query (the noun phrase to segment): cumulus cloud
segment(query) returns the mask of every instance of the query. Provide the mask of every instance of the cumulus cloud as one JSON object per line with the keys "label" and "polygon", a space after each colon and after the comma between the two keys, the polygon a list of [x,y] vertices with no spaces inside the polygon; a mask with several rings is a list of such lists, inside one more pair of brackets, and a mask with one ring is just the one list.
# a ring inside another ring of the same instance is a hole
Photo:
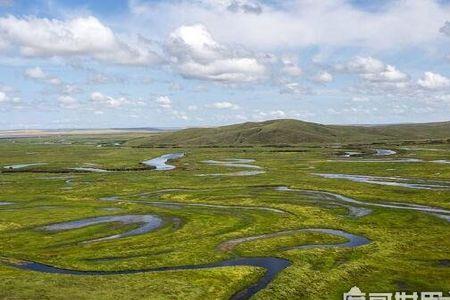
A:
{"label": "cumulus cloud", "polygon": [[102,105],[111,108],[117,108],[128,102],[126,98],[124,97],[120,97],[116,98],[102,94],[101,92],[92,92],[90,96],[90,100],[94,103]]}
{"label": "cumulus cloud", "polygon": [[42,70],[40,67],[36,67],[32,68],[29,68],[25,70],[25,76],[26,76],[33,79],[45,79],[47,76]]}
{"label": "cumulus cloud", "polygon": [[92,16],[84,17],[79,17],[68,20],[62,20],[32,17],[19,18],[10,15],[6,17],[0,18],[0,38],[18,47],[23,56],[38,57],[67,56],[86,56],[101,60],[120,64],[139,65],[147,65],[155,63],[159,61],[159,56],[153,51],[149,42],[142,38],[131,39],[125,42],[117,37],[111,29]]}
{"label": "cumulus cloud", "polygon": [[241,53],[218,43],[212,36],[205,26],[199,24],[189,26],[182,26],[171,33],[166,44],[166,48],[171,58],[173,64],[180,74],[185,77],[228,83],[252,82],[263,78],[266,74],[266,68],[254,57]]}
{"label": "cumulus cloud", "polygon": [[239,109],[239,106],[233,103],[227,101],[223,101],[221,102],[216,102],[210,105],[210,107],[218,109],[232,109],[234,110]]}
{"label": "cumulus cloud", "polygon": [[357,74],[367,83],[382,88],[403,88],[409,80],[409,75],[400,71],[394,66],[386,64],[379,60],[372,57],[363,57],[359,56],[353,58],[345,64],[336,66],[336,70],[339,71]]}
{"label": "cumulus cloud", "polygon": [[280,88],[280,94],[288,94],[297,95],[297,96],[306,94],[309,91],[299,83],[297,82],[282,82]]}
{"label": "cumulus cloud", "polygon": [[18,92],[13,88],[12,87],[0,84],[0,104],[7,104],[18,105],[21,103],[21,99]]}
{"label": "cumulus cloud", "polygon": [[172,110],[171,113],[175,118],[182,120],[188,120],[189,118],[187,114],[185,112],[176,110]]}
{"label": "cumulus cloud", "polygon": [[167,96],[160,96],[156,98],[155,101],[159,106],[159,107],[167,109],[171,109],[172,107],[172,103],[171,99]]}
{"label": "cumulus cloud", "polygon": [[58,85],[62,84],[62,82],[58,77],[50,76],[43,71],[40,67],[35,67],[33,68],[29,68],[25,70],[24,75],[28,78],[39,81],[49,83],[53,85]]}
{"label": "cumulus cloud", "polygon": [[351,73],[365,74],[381,72],[385,69],[385,64],[381,61],[372,57],[365,57],[357,56],[352,59],[345,64],[336,66],[337,70],[341,71],[345,71]]}
{"label": "cumulus cloud", "polygon": [[421,87],[425,89],[434,90],[445,88],[450,86],[450,79],[446,77],[436,73],[430,72],[425,72],[423,77],[417,81],[417,84]]}
{"label": "cumulus cloud", "polygon": [[324,71],[322,72],[321,72],[314,77],[313,76],[313,81],[317,82],[318,83],[328,83],[333,81],[333,75],[328,72]]}
{"label": "cumulus cloud", "polygon": [[79,105],[78,100],[70,96],[64,95],[58,97],[58,101],[60,106],[64,108],[71,109],[77,108]]}
{"label": "cumulus cloud", "polygon": [[285,112],[281,110],[273,110],[275,111],[270,111],[269,114],[271,117],[279,119],[280,118],[286,118],[287,115],[286,112]]}
{"label": "cumulus cloud", "polygon": [[294,77],[298,77],[302,75],[302,70],[298,65],[298,59],[294,56],[290,55],[286,55],[281,58],[281,61],[283,65],[283,66],[281,70],[282,73],[288,76]]}
{"label": "cumulus cloud", "polygon": [[60,88],[62,93],[67,95],[74,94],[78,93],[82,91],[82,89],[76,85],[72,84],[66,84]]}
{"label": "cumulus cloud", "polygon": [[405,81],[409,79],[409,76],[406,74],[401,72],[393,66],[389,65],[387,65],[383,71],[376,73],[370,73],[362,74],[361,77],[369,81],[378,82],[396,82]]}
{"label": "cumulus cloud", "polygon": [[[437,0],[424,1],[422,0],[382,1],[381,9],[374,12],[354,5],[355,1],[343,0],[317,1],[264,1],[265,5],[261,5],[261,14],[241,14],[229,9],[217,8],[205,5],[203,1],[182,0],[178,1],[158,1],[151,3],[135,0],[130,3],[131,11],[148,20],[173,20],[178,24],[190,24],[198,22],[207,26],[221,42],[236,43],[260,50],[278,49],[282,44],[288,48],[319,45],[340,47],[345,46],[368,47],[378,49],[390,49],[408,46],[419,46],[428,45],[439,37],[439,29],[445,21],[449,19],[450,7]],[[222,7],[233,1],[229,0],[211,1],[207,2],[222,3]]]}
{"label": "cumulus cloud", "polygon": [[5,92],[1,91],[0,92],[0,103],[6,102],[8,99],[8,97]]}
{"label": "cumulus cloud", "polygon": [[262,13],[263,9],[263,8],[262,4],[258,1],[252,0],[226,0],[222,2],[224,2],[228,10],[232,12],[247,13],[254,14],[258,14]]}

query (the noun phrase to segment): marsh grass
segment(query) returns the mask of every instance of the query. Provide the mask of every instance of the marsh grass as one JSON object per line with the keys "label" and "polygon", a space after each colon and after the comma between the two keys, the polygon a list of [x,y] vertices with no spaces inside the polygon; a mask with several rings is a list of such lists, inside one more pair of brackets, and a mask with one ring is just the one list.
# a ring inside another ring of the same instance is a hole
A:
{"label": "marsh grass", "polygon": [[[214,262],[238,256],[273,256],[289,259],[293,264],[281,273],[268,287],[256,295],[254,299],[341,299],[343,292],[356,285],[365,291],[377,292],[402,290],[415,291],[431,290],[447,292],[450,288],[450,269],[438,263],[449,259],[450,238],[449,223],[436,217],[418,212],[379,208],[373,208],[372,214],[361,218],[349,218],[347,209],[315,203],[296,193],[281,193],[273,188],[282,185],[300,189],[330,191],[368,202],[396,201],[450,208],[450,192],[408,189],[321,178],[311,174],[320,172],[371,175],[450,181],[450,165],[430,163],[336,162],[336,149],[322,146],[292,148],[290,152],[274,147],[172,149],[117,147],[109,145],[138,137],[113,136],[69,137],[71,145],[61,144],[61,140],[49,139],[21,139],[14,143],[9,140],[0,140],[0,165],[39,162],[48,163],[36,169],[58,171],[87,163],[109,168],[126,168],[138,166],[140,162],[166,153],[185,151],[188,155],[172,163],[178,168],[165,172],[156,171],[67,174],[32,173],[33,169],[18,173],[0,173],[0,200],[14,204],[0,207],[0,250],[2,261],[10,259],[36,261],[61,267],[83,270],[132,270],[163,266],[173,266]],[[264,270],[250,267],[235,267],[108,276],[79,276],[48,274],[19,270],[0,263],[0,299],[226,299],[261,276]],[[151,233],[109,241],[90,243],[84,241],[132,230],[133,225],[105,224],[50,234],[38,228],[47,224],[113,214],[156,214],[167,220],[178,218],[181,223],[176,227],[170,222]],[[367,237],[372,243],[355,249],[337,248],[282,250],[283,247],[307,244],[329,244],[342,242],[341,238],[319,233],[297,233],[243,243],[230,252],[218,251],[217,245],[230,239],[299,228],[324,228],[339,229]],[[204,164],[203,160],[222,160],[229,158],[250,158],[265,170],[265,174],[242,177],[199,177],[194,175],[205,173],[225,173],[235,169]],[[398,151],[397,157],[412,157],[426,160],[450,159],[450,145],[421,145],[416,147],[444,150],[404,150],[390,146],[383,147]],[[213,204],[227,206],[231,208],[187,206],[172,207],[149,205],[146,201]],[[287,213],[235,208],[231,206],[273,207]],[[98,199],[110,196],[119,196],[115,201],[103,201]],[[109,207],[120,208],[120,211],[104,211]]]}

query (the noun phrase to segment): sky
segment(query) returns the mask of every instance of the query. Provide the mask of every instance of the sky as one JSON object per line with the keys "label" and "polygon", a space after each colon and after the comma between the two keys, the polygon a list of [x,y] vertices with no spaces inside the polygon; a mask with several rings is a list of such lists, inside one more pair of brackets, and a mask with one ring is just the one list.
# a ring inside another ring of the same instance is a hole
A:
{"label": "sky", "polygon": [[85,0],[36,1],[0,0],[0,129],[105,128],[140,127],[178,127],[209,126],[284,118],[291,118],[327,124],[376,124],[450,121],[450,2],[439,0],[322,0],[128,0],[89,1]]}

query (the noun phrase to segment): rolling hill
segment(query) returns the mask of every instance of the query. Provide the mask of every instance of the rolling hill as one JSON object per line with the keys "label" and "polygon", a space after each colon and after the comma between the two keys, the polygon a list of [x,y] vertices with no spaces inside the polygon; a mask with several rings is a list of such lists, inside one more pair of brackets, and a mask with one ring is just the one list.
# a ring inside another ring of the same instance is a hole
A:
{"label": "rolling hill", "polygon": [[312,143],[362,142],[369,142],[391,140],[412,140],[435,139],[450,139],[450,122],[412,124],[362,126],[326,125],[290,119],[281,119],[262,122],[250,122],[213,128],[192,128],[171,132],[166,132],[142,139],[133,141],[134,146],[178,145],[183,146],[239,145],[272,145]]}

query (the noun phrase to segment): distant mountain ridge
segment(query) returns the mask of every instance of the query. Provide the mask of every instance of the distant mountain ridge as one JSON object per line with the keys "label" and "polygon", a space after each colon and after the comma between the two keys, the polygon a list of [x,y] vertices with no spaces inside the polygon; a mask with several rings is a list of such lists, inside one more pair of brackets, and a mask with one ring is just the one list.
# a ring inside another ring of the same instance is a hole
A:
{"label": "distant mountain ridge", "polygon": [[167,132],[159,134],[134,142],[141,146],[152,145],[178,145],[182,146],[207,145],[269,145],[315,143],[352,142],[368,142],[390,140],[450,139],[450,122],[439,122],[433,123],[359,126],[355,125],[326,125],[291,119],[280,119],[261,122],[252,122],[209,128],[190,128],[172,132]]}

